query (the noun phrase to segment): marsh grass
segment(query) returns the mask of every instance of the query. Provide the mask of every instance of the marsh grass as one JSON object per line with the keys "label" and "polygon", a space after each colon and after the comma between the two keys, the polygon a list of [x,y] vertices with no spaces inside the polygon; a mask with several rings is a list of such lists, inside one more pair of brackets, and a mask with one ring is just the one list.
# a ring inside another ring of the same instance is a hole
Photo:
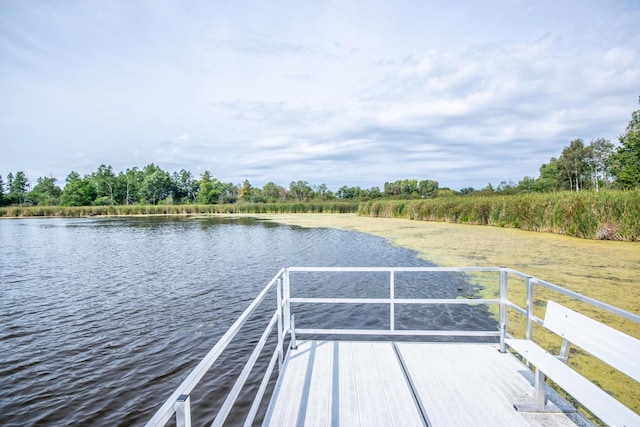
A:
{"label": "marsh grass", "polygon": [[569,192],[545,193],[533,193],[505,196],[456,196],[414,201],[402,200],[380,200],[367,202],[360,205],[358,213],[364,216],[402,218],[416,220],[445,222],[515,228],[530,231],[539,231],[590,239],[607,240],[640,241],[640,189],[631,191]]}
{"label": "marsh grass", "polygon": [[246,203],[211,205],[138,205],[65,207],[59,206],[16,206],[0,208],[0,217],[75,217],[98,216],[166,215],[228,214],[289,213],[355,213],[358,208],[358,203],[350,202],[312,202],[308,203]]}

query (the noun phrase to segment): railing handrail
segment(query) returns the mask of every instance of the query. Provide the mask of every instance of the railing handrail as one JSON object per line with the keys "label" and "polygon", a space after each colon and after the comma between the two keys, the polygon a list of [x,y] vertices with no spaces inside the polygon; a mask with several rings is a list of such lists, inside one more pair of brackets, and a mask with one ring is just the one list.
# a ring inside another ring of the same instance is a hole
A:
{"label": "railing handrail", "polygon": [[640,323],[640,315],[635,314],[625,310],[584,295],[578,293],[547,281],[530,276],[518,271],[508,268],[504,268],[504,270],[514,275],[524,279],[529,278],[534,283],[544,287],[555,291],[583,302],[611,313],[622,317],[637,323]]}
{"label": "railing handrail", "polygon": [[193,389],[238,333],[241,328],[251,315],[264,299],[269,290],[276,284],[278,278],[285,272],[284,268],[279,271],[228,330],[195,368],[165,402],[146,425],[148,427],[163,425],[172,417],[175,412],[175,405],[181,396],[190,394]]}
{"label": "railing handrail", "polygon": [[[619,308],[512,269],[501,267],[290,267],[281,269],[196,367],[167,400],[146,425],[147,427],[163,425],[176,413],[178,427],[190,425],[189,394],[219,357],[256,309],[264,300],[268,292],[275,286],[277,290],[277,307],[271,315],[269,324],[233,389],[223,404],[223,408],[216,418],[215,425],[221,424],[235,401],[267,338],[277,319],[278,342],[250,410],[245,425],[250,425],[261,401],[269,379],[277,360],[282,364],[282,348],[285,333],[290,333],[294,347],[296,334],[333,335],[406,336],[455,336],[500,337],[500,351],[505,351],[504,344],[507,322],[506,308],[511,308],[526,316],[526,337],[530,340],[532,332],[531,323],[542,323],[542,319],[533,314],[533,288],[537,285],[560,293],[640,324],[640,315]],[[471,331],[451,330],[395,330],[395,304],[499,304],[498,330]],[[395,274],[399,272],[490,272],[499,273],[499,298],[395,298]],[[389,297],[363,298],[290,297],[290,272],[381,272],[389,274]],[[355,329],[295,328],[290,303],[331,304],[390,304],[390,324],[388,329]],[[527,294],[526,307],[522,308],[508,299],[508,280],[509,274],[525,280]]]}
{"label": "railing handrail", "polygon": [[289,267],[286,269],[290,272],[466,272],[470,271],[491,272],[498,272],[506,269],[499,267],[307,267],[297,266],[295,267]]}

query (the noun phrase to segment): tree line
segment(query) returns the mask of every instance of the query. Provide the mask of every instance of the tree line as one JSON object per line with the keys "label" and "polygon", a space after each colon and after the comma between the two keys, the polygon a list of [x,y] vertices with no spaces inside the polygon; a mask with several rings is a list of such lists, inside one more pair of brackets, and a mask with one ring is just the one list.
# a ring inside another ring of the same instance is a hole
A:
{"label": "tree line", "polygon": [[82,176],[73,170],[67,177],[64,189],[58,186],[54,177],[39,177],[33,187],[24,172],[8,173],[6,185],[0,175],[0,205],[79,206],[89,206],[147,204],[226,204],[243,202],[254,203],[270,203],[351,200],[366,200],[382,198],[418,198],[435,197],[439,190],[437,181],[408,179],[385,183],[383,191],[375,187],[367,188],[343,186],[334,192],[324,184],[316,186],[302,180],[294,181],[286,188],[271,181],[261,188],[253,186],[247,179],[241,185],[222,181],[207,171],[197,178],[187,170],[171,173],[154,164],[150,164],[141,169],[135,167],[116,173],[111,166],[101,165],[92,173]]}
{"label": "tree line", "polygon": [[5,182],[0,175],[0,205],[81,206],[148,204],[209,204],[298,202],[344,200],[365,201],[379,199],[425,199],[457,194],[486,193],[512,194],[526,192],[582,191],[587,190],[598,191],[602,188],[629,189],[640,187],[640,110],[636,110],[617,146],[603,138],[592,139],[587,146],[582,139],[573,139],[562,151],[558,158],[553,157],[539,168],[539,177],[525,177],[517,183],[503,181],[495,188],[490,184],[479,191],[469,186],[457,192],[447,188],[440,188],[436,180],[403,179],[385,183],[382,190],[378,187],[367,188],[343,186],[334,192],[324,184],[317,186],[302,180],[292,181],[287,188],[270,181],[262,187],[254,187],[247,179],[241,184],[223,182],[206,170],[198,179],[186,169],[171,173],[152,163],[140,169],[135,167],[116,173],[111,166],[101,165],[92,173],[82,176],[73,170],[67,177],[64,188],[59,187],[54,177],[39,177],[33,187],[24,172],[8,173]]}
{"label": "tree line", "polygon": [[[510,181],[503,181],[495,189],[491,184],[479,191],[483,193],[490,193],[515,194],[525,192],[543,192],[592,190],[598,192],[601,188],[620,189],[626,190],[640,187],[640,110],[632,112],[632,117],[626,128],[625,132],[618,138],[620,143],[617,147],[609,140],[602,138],[592,139],[588,145],[580,138],[571,140],[568,146],[564,147],[559,157],[552,157],[548,163],[543,164],[540,168],[538,177],[525,177],[516,184]],[[470,187],[459,190],[463,194],[474,193],[478,191]]]}

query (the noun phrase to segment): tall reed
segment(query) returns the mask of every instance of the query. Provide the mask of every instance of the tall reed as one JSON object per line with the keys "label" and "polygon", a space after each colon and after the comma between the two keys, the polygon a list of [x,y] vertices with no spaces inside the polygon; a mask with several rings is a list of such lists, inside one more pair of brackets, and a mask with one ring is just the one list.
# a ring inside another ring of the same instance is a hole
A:
{"label": "tall reed", "polygon": [[335,202],[283,203],[247,203],[212,205],[137,205],[68,207],[54,206],[16,206],[0,208],[0,217],[71,217],[104,216],[158,215],[196,215],[200,214],[275,213],[353,213],[357,212],[358,202]]}
{"label": "tall reed", "polygon": [[360,205],[358,213],[364,216],[406,218],[416,220],[437,221],[519,228],[524,230],[548,232],[584,238],[631,241],[640,241],[640,188],[632,191],[622,191],[533,193],[505,196],[500,195],[490,196],[457,196],[415,201],[381,200],[367,202]]}

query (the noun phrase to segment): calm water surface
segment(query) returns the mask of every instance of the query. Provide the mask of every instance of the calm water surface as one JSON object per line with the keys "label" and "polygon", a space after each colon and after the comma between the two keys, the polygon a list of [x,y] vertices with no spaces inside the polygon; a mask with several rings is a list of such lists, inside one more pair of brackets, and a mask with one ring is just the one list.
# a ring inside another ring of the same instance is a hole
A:
{"label": "calm water surface", "polygon": [[[61,425],[140,425],[146,422],[282,266],[426,266],[414,252],[389,245],[383,239],[360,233],[323,229],[304,229],[248,219],[186,219],[164,218],[86,219],[37,219],[0,221],[0,388],[0,426]],[[207,376],[192,395],[193,425],[209,424],[221,402],[222,392],[228,391],[264,325],[250,324],[245,335],[234,344],[213,375]],[[445,328],[486,328],[493,324],[484,307],[459,307],[397,312],[397,325],[417,328],[426,322]],[[348,321],[353,327],[388,328],[388,310],[366,311],[361,307],[338,307],[329,313],[324,306],[322,311],[300,306],[295,315],[301,326],[339,327]],[[347,280],[308,275],[298,280],[307,295],[386,296],[389,276],[373,274]],[[398,296],[455,296],[455,292],[469,292],[470,286],[457,276],[453,295],[437,281],[427,284],[398,276]],[[242,397],[235,411],[240,414],[247,411],[250,397]],[[246,395],[255,391],[257,379],[252,379]]]}

